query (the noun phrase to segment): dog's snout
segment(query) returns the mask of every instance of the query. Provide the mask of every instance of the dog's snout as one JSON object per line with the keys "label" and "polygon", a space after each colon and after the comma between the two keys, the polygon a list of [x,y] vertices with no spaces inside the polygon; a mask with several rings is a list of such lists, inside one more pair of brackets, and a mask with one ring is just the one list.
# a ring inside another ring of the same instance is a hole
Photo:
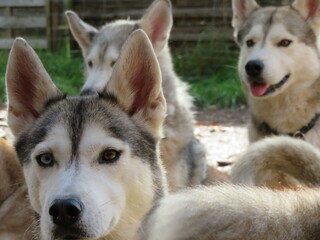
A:
{"label": "dog's snout", "polygon": [[98,92],[94,90],[90,89],[84,89],[82,90],[80,95],[83,96],[99,96]]}
{"label": "dog's snout", "polygon": [[260,60],[252,60],[248,62],[245,67],[246,73],[251,77],[260,77],[263,71],[264,67],[264,65],[262,61]]}
{"label": "dog's snout", "polygon": [[54,201],[49,209],[49,213],[53,220],[54,224],[61,226],[65,226],[74,224],[79,218],[83,209],[83,204],[79,201],[75,199],[71,198],[73,199],[58,199]]}

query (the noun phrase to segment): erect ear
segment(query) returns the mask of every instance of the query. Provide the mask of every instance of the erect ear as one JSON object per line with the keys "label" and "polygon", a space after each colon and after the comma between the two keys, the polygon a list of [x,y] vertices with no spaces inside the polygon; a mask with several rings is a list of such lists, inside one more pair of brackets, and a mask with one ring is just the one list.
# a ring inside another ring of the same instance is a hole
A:
{"label": "erect ear", "polygon": [[320,0],[296,0],[292,5],[292,7],[298,11],[302,16],[302,17],[308,21],[316,32],[317,34],[319,33],[320,21]]}
{"label": "erect ear", "polygon": [[83,56],[85,56],[88,50],[90,44],[93,38],[98,31],[97,29],[81,20],[79,16],[74,12],[69,10],[65,12],[69,25],[69,26],[74,37],[78,43],[81,48]]}
{"label": "erect ear", "polygon": [[163,94],[161,84],[161,73],[157,59],[150,41],[144,31],[140,29],[131,34],[122,48],[120,56],[116,63],[110,80],[106,88],[106,92],[113,94],[118,100],[123,109],[131,116],[139,122],[143,122],[147,127],[150,133],[156,138],[161,137],[161,129],[166,113],[166,103]]}
{"label": "erect ear", "polygon": [[260,7],[256,2],[255,0],[232,0],[233,17],[232,21],[232,25],[234,29],[234,36],[236,36],[241,27],[251,13],[256,9]]}
{"label": "erect ear", "polygon": [[155,0],[148,9],[144,16],[141,18],[140,23],[141,28],[146,32],[150,39],[156,52],[159,51],[166,46],[169,38],[173,20],[172,19],[172,13],[171,4],[169,0]]}
{"label": "erect ear", "polygon": [[62,98],[63,94],[59,90],[54,84],[43,66],[40,60],[32,48],[27,43],[23,38],[17,38],[14,42],[10,52],[8,62],[6,74],[6,82],[8,105],[8,123],[14,135],[18,135],[39,117],[39,116],[44,109],[46,103],[51,99]]}

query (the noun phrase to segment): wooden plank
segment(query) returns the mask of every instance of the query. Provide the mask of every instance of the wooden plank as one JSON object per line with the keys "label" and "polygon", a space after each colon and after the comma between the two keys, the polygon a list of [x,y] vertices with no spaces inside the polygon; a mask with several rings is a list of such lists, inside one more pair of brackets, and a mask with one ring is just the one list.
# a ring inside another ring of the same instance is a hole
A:
{"label": "wooden plank", "polygon": [[[232,10],[230,9],[224,10],[226,9],[220,8],[205,8],[191,9],[185,8],[187,9],[173,9],[173,17],[176,18],[197,18],[202,17],[200,18],[215,17],[225,17],[227,12],[227,16],[232,16]],[[138,10],[116,11],[109,13],[104,13],[98,14],[87,9],[87,11],[83,12],[79,12],[80,17],[84,19],[90,18],[91,19],[97,18],[101,19],[114,19],[125,18],[129,17],[132,19],[137,19],[141,17],[145,12],[144,8],[143,10]]]}
{"label": "wooden plank", "polygon": [[45,0],[0,0],[0,7],[44,7],[45,5]]}
{"label": "wooden plank", "polygon": [[[27,42],[34,48],[47,48],[47,40],[45,39],[27,39]],[[0,49],[10,49],[14,40],[15,39],[0,39]]]}
{"label": "wooden plank", "polygon": [[39,28],[46,27],[46,17],[21,17],[9,16],[7,17],[0,17],[0,28]]}
{"label": "wooden plank", "polygon": [[227,39],[231,39],[233,38],[231,32],[230,33],[226,32],[223,33],[219,32],[220,33],[215,32],[213,33],[202,33],[204,34],[196,33],[172,33],[170,37],[170,41],[197,41],[204,40],[202,41],[214,40]]}

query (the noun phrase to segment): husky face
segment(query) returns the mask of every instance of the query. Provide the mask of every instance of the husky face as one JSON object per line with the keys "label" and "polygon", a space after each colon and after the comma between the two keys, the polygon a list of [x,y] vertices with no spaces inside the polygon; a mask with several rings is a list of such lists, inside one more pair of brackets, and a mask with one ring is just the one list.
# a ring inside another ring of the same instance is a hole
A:
{"label": "husky face", "polygon": [[[110,91],[101,96],[95,95],[84,97],[65,98],[52,82],[31,47],[22,39],[16,40],[11,51],[7,71],[7,87],[9,102],[9,125],[17,137],[16,148],[25,176],[32,208],[40,217],[40,231],[41,239],[64,239],[101,238],[111,235],[116,239],[132,239],[142,219],[154,201],[164,193],[161,167],[158,162],[157,144],[161,136],[161,126],[166,112],[164,99],[161,89],[161,74],[151,44],[143,31],[139,30],[132,34],[123,49],[110,82]],[[138,52],[141,58],[133,65],[132,61]],[[28,69],[34,69],[30,74]]]}
{"label": "husky face", "polygon": [[136,21],[124,20],[119,20],[105,25],[99,30],[82,21],[74,11],[67,11],[66,14],[72,34],[80,45],[85,61],[86,82],[82,90],[82,95],[90,95],[94,91],[102,91],[109,80],[112,73],[113,67],[119,56],[120,51],[128,36],[135,30],[139,28],[143,29],[148,35],[153,45],[156,55],[159,55],[166,45],[172,25],[172,21],[171,6],[169,0],[156,0],[149,8],[146,13],[141,19]]}
{"label": "husky face", "polygon": [[[311,18],[316,18],[316,13],[313,13],[315,6],[311,6],[310,10],[315,16],[305,16],[304,10],[300,9],[295,10],[294,8],[306,1],[298,0],[293,4],[293,8],[285,7],[273,7],[261,8],[252,0],[243,0],[238,2],[234,0],[233,6],[234,14],[233,24],[235,31],[236,40],[241,48],[239,63],[239,72],[244,85],[253,97],[265,98],[277,95],[284,91],[294,84],[298,84],[303,88],[304,84],[310,86],[319,76],[320,65],[319,56],[317,48],[317,41],[316,32]],[[305,3],[304,7],[306,8],[311,5]]]}

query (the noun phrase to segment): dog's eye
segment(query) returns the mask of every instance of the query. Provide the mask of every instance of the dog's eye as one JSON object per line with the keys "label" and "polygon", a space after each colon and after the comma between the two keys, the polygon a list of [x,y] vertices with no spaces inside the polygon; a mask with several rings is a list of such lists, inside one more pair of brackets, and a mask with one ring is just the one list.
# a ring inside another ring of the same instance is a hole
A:
{"label": "dog's eye", "polygon": [[278,43],[279,48],[280,47],[288,47],[292,42],[293,41],[286,39],[284,39],[282,40]]}
{"label": "dog's eye", "polygon": [[37,163],[40,165],[38,166],[45,167],[52,167],[54,164],[54,158],[52,154],[50,153],[44,153],[39,155],[36,157]]}
{"label": "dog's eye", "polygon": [[113,67],[116,62],[115,60],[114,60],[110,62],[110,66]]}
{"label": "dog's eye", "polygon": [[99,162],[102,163],[113,163],[119,159],[121,153],[118,151],[111,149],[105,149],[107,150],[103,151],[100,157]]}
{"label": "dog's eye", "polygon": [[249,47],[249,48],[253,46],[254,46],[255,42],[252,40],[247,40],[246,43],[247,47]]}
{"label": "dog's eye", "polygon": [[87,63],[90,68],[92,68],[93,64],[94,63],[90,60],[91,61],[87,61],[89,62]]}

